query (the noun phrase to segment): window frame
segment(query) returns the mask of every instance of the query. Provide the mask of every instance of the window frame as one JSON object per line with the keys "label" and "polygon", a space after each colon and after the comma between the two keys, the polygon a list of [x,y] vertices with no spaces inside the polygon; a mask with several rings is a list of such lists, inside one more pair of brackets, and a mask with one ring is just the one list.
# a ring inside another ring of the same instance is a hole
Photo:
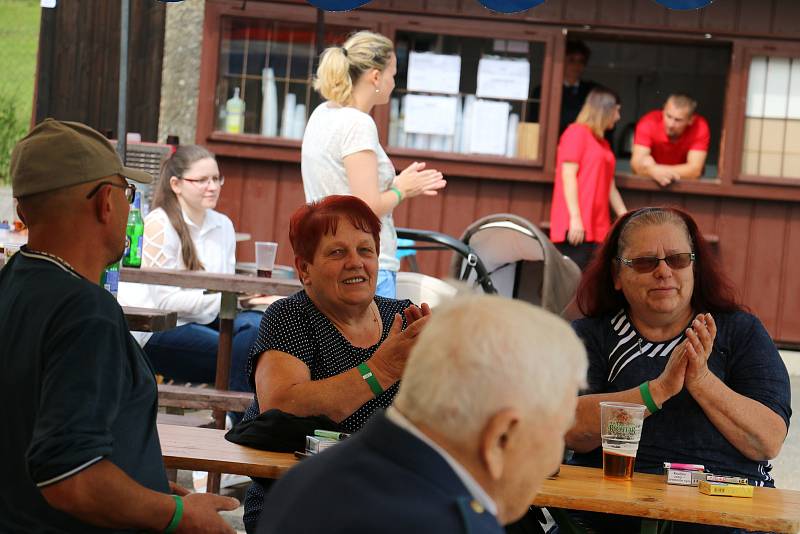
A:
{"label": "window frame", "polygon": [[[293,162],[300,162],[300,140],[277,137],[267,137],[252,133],[236,134],[227,133],[215,128],[217,111],[219,104],[217,90],[222,34],[223,18],[229,17],[264,21],[275,20],[282,22],[316,24],[317,10],[311,5],[296,5],[261,3],[232,4],[228,2],[209,0],[205,5],[197,117],[196,142],[206,145],[217,154]],[[380,32],[380,14],[368,12],[325,13],[325,24],[366,28]]]}
{"label": "window frame", "polygon": [[[543,43],[544,47],[541,82],[540,109],[552,110],[552,106],[548,105],[552,96],[552,75],[557,37],[561,35],[561,31],[545,27],[533,27],[529,24],[487,21],[477,28],[473,21],[449,20],[436,16],[414,15],[394,15],[387,18],[383,31],[394,43],[398,31],[449,35],[451,36],[485,38],[489,35],[491,39],[518,40]],[[540,113],[540,133],[536,159],[514,158],[486,155],[457,153],[388,146],[389,106],[381,106],[374,110],[381,140],[388,155],[400,157],[412,161],[422,159],[439,163],[454,162],[484,165],[498,165],[536,169],[546,168],[549,159],[546,150],[549,130],[548,125],[552,123],[552,112],[544,116]],[[557,125],[558,114],[554,117]]]}
{"label": "window frame", "polygon": [[[440,33],[470,37],[495,36],[499,38],[541,42],[545,47],[542,67],[540,109],[548,110],[547,115],[541,114],[538,159],[509,158],[498,156],[463,154],[393,147],[388,146],[389,106],[376,106],[372,111],[382,144],[399,170],[420,158],[449,175],[497,178],[524,181],[552,181],[546,176],[553,171],[557,136],[551,134],[548,124],[557,124],[560,94],[552,92],[553,82],[561,83],[561,69],[554,70],[554,65],[563,61],[564,39],[559,39],[563,34],[560,28],[531,25],[525,22],[487,21],[476,28],[472,19],[447,19],[439,15],[412,15],[361,10],[348,12],[325,12],[325,25],[364,27],[379,32],[394,40],[397,31]],[[222,34],[223,18],[228,17],[274,20],[283,22],[316,24],[317,10],[309,5],[292,5],[264,2],[235,5],[225,1],[208,0],[205,11],[197,117],[196,142],[204,144],[219,154],[299,163],[301,140],[267,137],[252,133],[232,134],[215,129],[216,115],[219,105],[217,91]],[[556,71],[558,80],[552,80]]]}
{"label": "window frame", "polygon": [[794,188],[800,186],[800,179],[794,178],[759,175],[745,174],[743,168],[743,154],[745,138],[746,105],[748,94],[748,89],[750,66],[753,58],[761,56],[800,59],[800,43],[793,43],[777,41],[741,41],[735,43],[734,53],[737,59],[734,63],[739,76],[738,81],[730,84],[741,106],[729,106],[725,119],[730,122],[730,141],[729,145],[730,153],[728,157],[733,176],[732,183],[786,186]]}

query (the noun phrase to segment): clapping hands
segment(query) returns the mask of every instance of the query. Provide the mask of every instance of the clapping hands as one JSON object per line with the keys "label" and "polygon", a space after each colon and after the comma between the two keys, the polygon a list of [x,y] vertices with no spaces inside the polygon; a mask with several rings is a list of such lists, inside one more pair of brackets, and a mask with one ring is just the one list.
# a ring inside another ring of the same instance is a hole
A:
{"label": "clapping hands", "polygon": [[655,389],[659,398],[655,399],[659,405],[680,392],[684,387],[691,392],[702,384],[710,372],[707,365],[713,346],[717,331],[716,324],[710,313],[697,315],[685,332],[686,338],[673,351],[664,370],[659,377],[651,382],[651,389]]}
{"label": "clapping hands", "polygon": [[431,310],[427,304],[423,303],[421,307],[411,305],[403,311],[407,324],[406,329],[402,331],[402,319],[399,313],[394,316],[389,335],[369,360],[369,365],[382,385],[384,389],[401,378],[410,351],[430,316]]}
{"label": "clapping hands", "polygon": [[433,169],[426,169],[426,163],[422,162],[414,162],[405,169],[395,178],[394,185],[399,188],[403,195],[403,198],[411,198],[422,194],[430,196],[437,195],[439,190],[445,187],[446,183],[441,172]]}

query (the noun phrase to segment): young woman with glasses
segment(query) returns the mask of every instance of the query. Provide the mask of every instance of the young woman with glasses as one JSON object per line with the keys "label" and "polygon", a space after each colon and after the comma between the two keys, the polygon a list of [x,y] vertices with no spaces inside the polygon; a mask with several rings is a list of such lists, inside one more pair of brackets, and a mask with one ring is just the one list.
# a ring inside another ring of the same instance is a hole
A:
{"label": "young woman with glasses", "polygon": [[[588,387],[578,402],[575,425],[567,435],[567,445],[576,451],[575,464],[601,467],[600,401],[619,401],[646,405],[647,411],[633,470],[648,473],[662,473],[664,461],[701,464],[714,474],[739,476],[758,486],[774,486],[769,460],[776,457],[786,436],[791,413],[789,380],[786,368],[762,323],[739,303],[731,285],[693,219],[681,210],[670,208],[645,208],[626,214],[617,221],[584,274],[577,295],[578,305],[585,317],[572,324],[586,345],[589,358]],[[600,514],[584,514],[579,518],[596,532],[638,532],[637,519]],[[673,532],[720,532],[711,526],[677,525]]]}
{"label": "young woman with glasses", "polygon": [[[235,270],[235,234],[231,219],[215,210],[224,180],[213,154],[200,145],[181,146],[164,164],[153,197],[152,210],[145,219],[142,267],[234,274]],[[126,305],[178,311],[178,327],[167,331],[154,333],[135,333],[158,373],[176,381],[213,383],[215,378],[218,338],[219,294],[205,294],[203,290],[158,285],[120,284],[119,300]],[[250,347],[257,334],[261,313],[246,311],[239,314],[234,321],[230,390],[250,391],[245,375],[245,367]]]}

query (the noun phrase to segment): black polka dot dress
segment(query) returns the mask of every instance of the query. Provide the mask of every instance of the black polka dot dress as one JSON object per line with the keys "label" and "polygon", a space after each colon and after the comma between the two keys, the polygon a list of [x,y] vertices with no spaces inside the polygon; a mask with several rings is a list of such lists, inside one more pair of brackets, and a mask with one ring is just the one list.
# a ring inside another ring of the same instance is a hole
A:
{"label": "black polka dot dress", "polygon": [[[255,389],[254,373],[259,355],[270,350],[276,350],[295,356],[308,366],[312,380],[320,380],[341,374],[368,360],[388,336],[394,316],[413,304],[408,300],[397,300],[376,296],[374,300],[378,308],[383,326],[382,334],[379,342],[371,347],[363,348],[353,346],[326,316],[319,311],[305,292],[301,291],[271,305],[265,312],[260,325],[258,337],[251,350],[247,368],[250,385]],[[380,395],[371,399],[339,424],[350,432],[357,432],[376,410],[390,406],[398,389],[396,383]],[[249,489],[245,502],[245,525],[255,525],[262,509],[265,490],[257,480]],[[256,417],[261,411],[256,398],[244,416],[243,421],[248,421]],[[407,325],[403,317],[403,329]]]}

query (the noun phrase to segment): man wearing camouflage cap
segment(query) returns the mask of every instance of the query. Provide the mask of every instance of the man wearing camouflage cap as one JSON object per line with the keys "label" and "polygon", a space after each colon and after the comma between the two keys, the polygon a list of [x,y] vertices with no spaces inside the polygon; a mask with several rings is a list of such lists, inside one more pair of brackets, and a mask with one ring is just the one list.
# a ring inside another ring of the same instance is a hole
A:
{"label": "man wearing camouflage cap", "polygon": [[124,251],[127,217],[135,189],[125,178],[145,184],[153,179],[146,173],[123,166],[110,143],[101,135],[84,124],[47,119],[35,127],[13,150],[11,162],[12,190],[18,201],[18,213],[29,229],[28,241],[0,272],[0,403],[4,408],[4,430],[0,435],[0,452],[4,466],[0,484],[0,532],[98,532],[140,530],[175,532],[233,532],[216,511],[237,508],[237,500],[204,493],[182,497],[171,495],[164,469],[156,427],[157,391],[152,369],[128,329],[122,310],[112,296],[97,284],[106,265],[120,259]]}

